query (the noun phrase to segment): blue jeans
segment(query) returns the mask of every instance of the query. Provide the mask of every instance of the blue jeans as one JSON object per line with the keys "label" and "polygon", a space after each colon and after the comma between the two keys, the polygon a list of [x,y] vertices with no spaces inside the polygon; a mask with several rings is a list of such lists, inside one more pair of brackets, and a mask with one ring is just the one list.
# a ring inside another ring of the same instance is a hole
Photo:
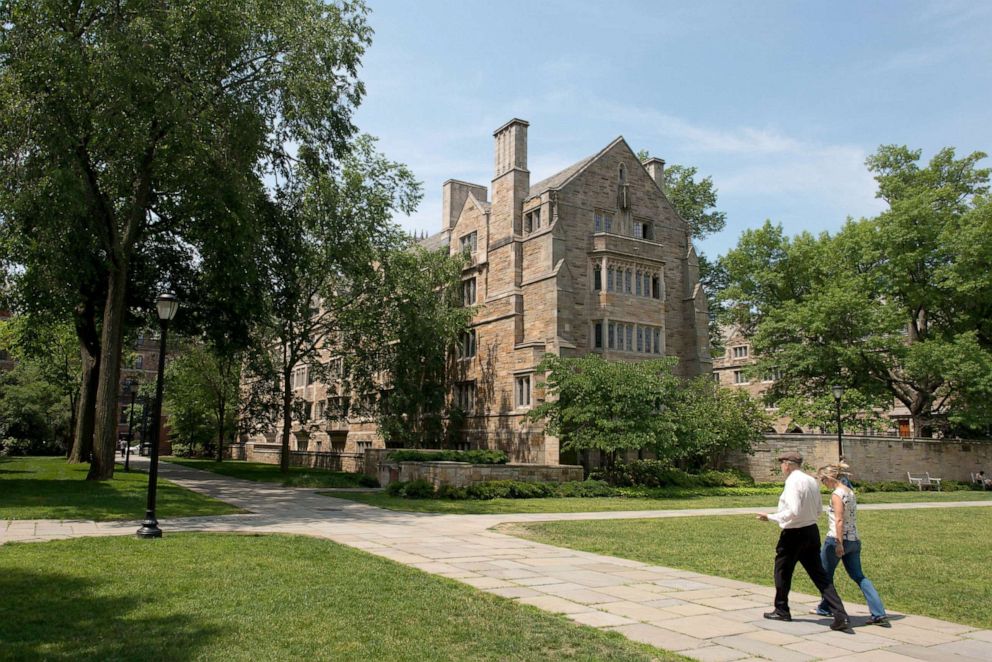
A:
{"label": "blue jeans", "polygon": [[[860,588],[864,596],[872,617],[885,617],[885,611],[880,596],[870,580],[863,573],[860,560],[861,540],[844,541],[844,555],[838,559],[836,552],[836,537],[826,537],[821,548],[821,561],[828,578],[832,581],[838,564],[842,561],[848,575]],[[823,611],[829,611],[829,606],[823,600],[818,608]]]}

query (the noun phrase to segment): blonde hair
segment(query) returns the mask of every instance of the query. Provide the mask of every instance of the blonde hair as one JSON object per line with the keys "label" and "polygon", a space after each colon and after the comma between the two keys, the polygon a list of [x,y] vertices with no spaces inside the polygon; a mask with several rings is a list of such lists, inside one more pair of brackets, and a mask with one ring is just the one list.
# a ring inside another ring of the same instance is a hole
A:
{"label": "blonde hair", "polygon": [[829,478],[837,481],[841,475],[846,474],[844,470],[849,467],[844,463],[838,463],[836,464],[829,464],[822,467],[818,470],[817,474],[819,478]]}

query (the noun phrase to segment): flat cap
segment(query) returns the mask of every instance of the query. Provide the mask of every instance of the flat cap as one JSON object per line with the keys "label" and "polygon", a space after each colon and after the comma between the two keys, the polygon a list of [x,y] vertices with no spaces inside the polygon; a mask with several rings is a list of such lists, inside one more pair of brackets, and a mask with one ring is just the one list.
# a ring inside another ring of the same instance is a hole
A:
{"label": "flat cap", "polygon": [[794,463],[798,465],[802,465],[803,461],[803,457],[799,452],[795,451],[785,451],[780,454],[777,459],[780,461],[788,461]]}

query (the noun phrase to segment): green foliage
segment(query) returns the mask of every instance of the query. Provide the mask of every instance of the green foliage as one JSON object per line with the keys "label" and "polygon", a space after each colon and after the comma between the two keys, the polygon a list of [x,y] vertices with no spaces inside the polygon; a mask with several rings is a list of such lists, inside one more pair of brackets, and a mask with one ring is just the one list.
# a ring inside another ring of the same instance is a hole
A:
{"label": "green foliage", "polygon": [[234,433],[240,392],[239,386],[241,361],[239,355],[223,356],[201,343],[193,342],[187,344],[166,367],[165,406],[169,416],[170,433],[174,435],[180,447],[186,447],[191,454],[212,452],[220,458],[224,441],[229,441]]}
{"label": "green foliage", "polygon": [[728,451],[748,451],[752,443],[759,440],[769,421],[760,406],[742,392],[721,388],[705,375],[691,380],[682,380],[671,374],[674,358],[637,362],[607,362],[597,355],[575,358],[561,358],[548,355],[538,369],[548,373],[546,385],[550,397],[529,413],[532,419],[546,419],[549,433],[561,438],[563,450],[598,449],[610,455],[625,449],[651,450],[666,463],[677,463],[688,468],[698,468],[717,461]]}
{"label": "green foliage", "polygon": [[666,457],[676,447],[675,426],[670,417],[663,413],[663,407],[675,402],[680,384],[671,371],[676,359],[667,358],[637,362],[608,362],[596,354],[572,359],[547,355],[538,367],[539,371],[547,373],[545,386],[549,397],[528,414],[532,420],[545,419],[548,433],[561,438],[563,450],[597,449],[613,455],[619,450],[649,448]]}
{"label": "green foliage", "polygon": [[72,412],[68,401],[58,388],[47,382],[40,367],[35,362],[21,362],[9,371],[0,373],[0,455],[64,455],[66,450]]}
{"label": "green foliage", "polygon": [[414,499],[420,499],[433,498],[436,494],[432,483],[424,479],[416,479],[409,481],[395,481],[389,484],[386,489],[386,493],[392,496]]}
{"label": "green foliage", "polygon": [[474,464],[505,464],[508,460],[506,452],[498,450],[478,450],[460,451],[446,450],[434,452],[430,451],[406,450],[395,450],[388,455],[388,459],[395,462],[424,462],[441,461],[462,462]]}
{"label": "green foliage", "polygon": [[[369,275],[370,294],[363,307],[349,308],[340,319],[343,344],[356,350],[347,354],[346,364],[350,387],[354,392],[369,393],[381,389],[384,397],[359,401],[357,410],[375,415],[381,434],[391,443],[411,448],[429,447],[455,434],[455,430],[445,431],[446,398],[458,367],[453,360],[455,345],[471,319],[474,309],[462,305],[460,290],[464,259],[462,255],[450,256],[446,248],[430,252],[419,246],[403,243],[381,254],[376,270]],[[456,428],[460,419],[456,414],[452,419]],[[381,374],[389,375],[383,384]]]}
{"label": "green foliage", "polygon": [[754,485],[754,479],[738,471],[708,471],[697,474],[690,474],[676,468],[665,462],[654,460],[637,460],[606,469],[596,474],[610,485],[620,487],[638,486],[652,488],[674,487],[685,488],[710,487],[749,487]]}
{"label": "green foliage", "polygon": [[[720,296],[723,322],[738,324],[761,356],[758,371],[778,370],[782,373],[771,392],[772,401],[784,400],[791,412],[814,420],[812,409],[831,412],[823,398],[836,380],[848,388],[861,412],[890,408],[894,397],[908,409],[921,433],[942,428],[946,434],[975,434],[992,423],[992,278],[989,273],[992,244],[992,203],[989,198],[989,170],[976,166],[985,155],[977,152],[959,159],[951,148],[939,151],[925,166],[918,165],[921,153],[904,147],[883,146],[867,161],[888,209],[872,219],[850,220],[837,235],[785,237],[779,225],[744,232],[737,247],[720,260],[728,282]],[[810,407],[803,407],[799,399],[810,400]]]}

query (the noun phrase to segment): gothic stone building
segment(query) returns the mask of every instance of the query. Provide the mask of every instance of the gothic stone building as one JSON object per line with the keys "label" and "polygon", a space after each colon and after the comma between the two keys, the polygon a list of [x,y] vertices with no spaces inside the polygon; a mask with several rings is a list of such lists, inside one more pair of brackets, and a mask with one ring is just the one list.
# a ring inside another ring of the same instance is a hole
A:
{"label": "gothic stone building", "polygon": [[[427,247],[467,253],[470,259],[463,273],[463,302],[478,308],[459,350],[459,372],[450,397],[468,414],[464,424],[464,447],[507,450],[512,461],[546,464],[559,463],[559,440],[545,435],[541,424],[529,421],[525,414],[545,397],[536,368],[546,353],[573,357],[596,352],[608,360],[633,361],[664,356],[678,357],[677,373],[687,376],[710,372],[706,300],[698,281],[698,268],[687,225],[677,214],[663,192],[663,160],[654,158],[641,162],[622,137],[557,174],[532,184],[527,164],[527,122],[515,118],[495,131],[495,173],[490,187],[452,179],[443,184],[442,230],[421,242]],[[333,422],[313,424],[326,430],[330,448],[348,455],[369,447],[382,447],[383,442],[368,423]],[[314,442],[297,448],[324,450],[323,434],[307,433]],[[305,376],[300,374],[299,388],[312,389]],[[315,402],[315,413],[325,409]]]}

